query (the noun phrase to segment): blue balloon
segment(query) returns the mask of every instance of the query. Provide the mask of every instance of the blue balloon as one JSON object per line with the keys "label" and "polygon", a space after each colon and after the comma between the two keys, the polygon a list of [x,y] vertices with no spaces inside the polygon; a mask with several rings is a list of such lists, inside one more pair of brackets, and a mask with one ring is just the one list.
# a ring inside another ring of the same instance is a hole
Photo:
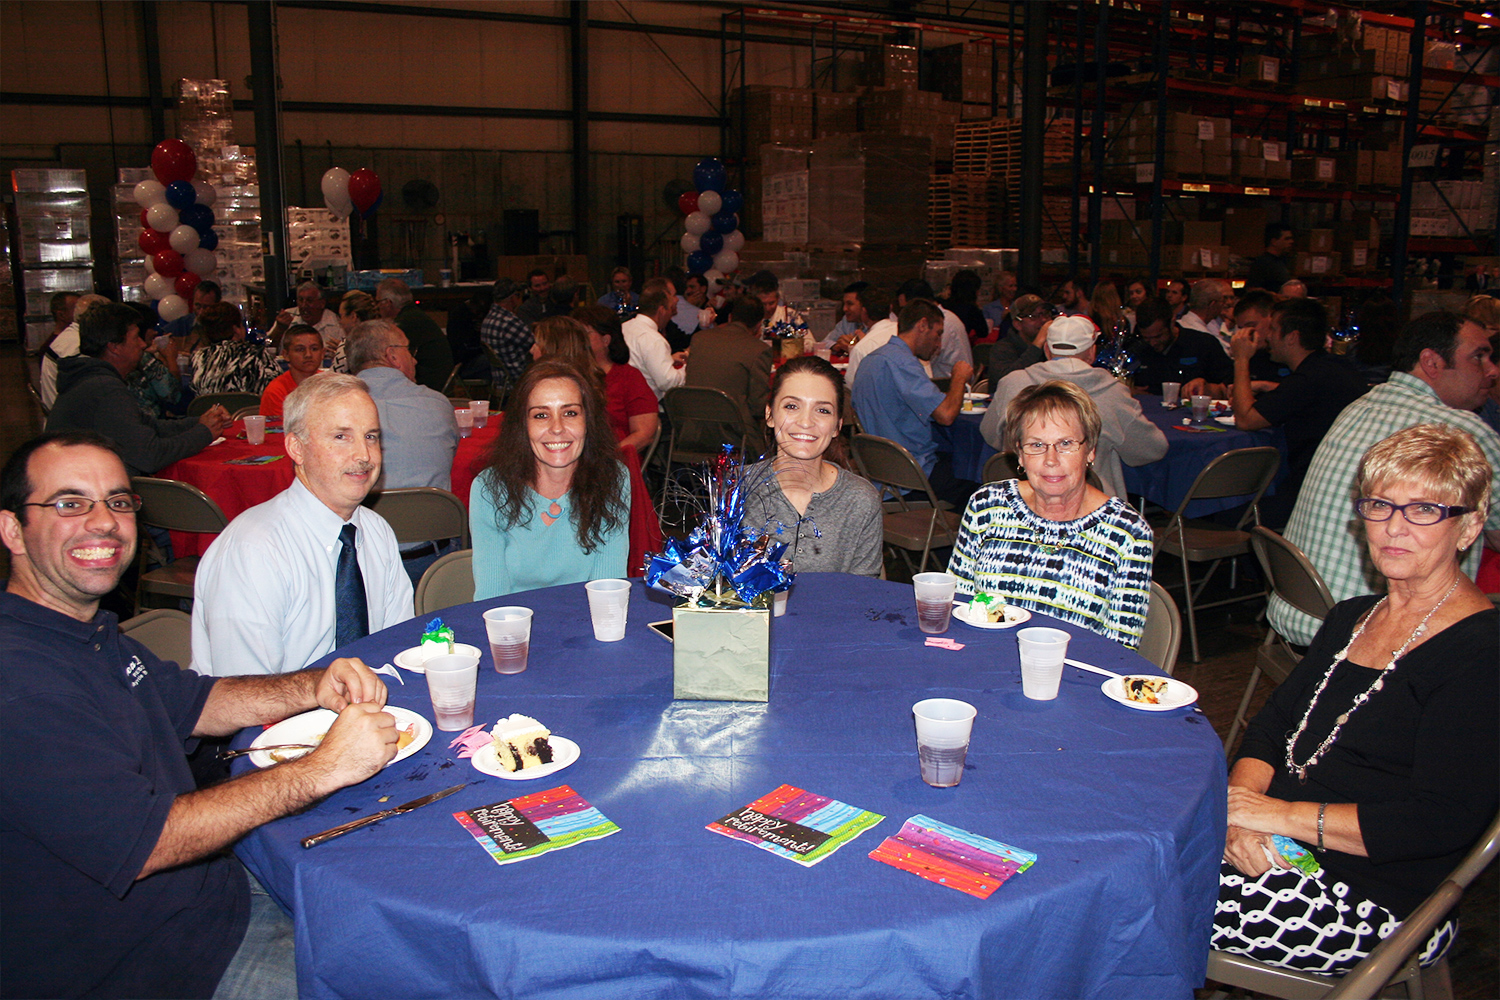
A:
{"label": "blue balloon", "polygon": [[689,254],[686,261],[687,269],[690,274],[702,274],[713,268],[713,256],[699,249]]}
{"label": "blue balloon", "polygon": [[212,228],[200,232],[200,237],[199,248],[211,251],[216,249],[219,241],[217,236],[214,230]]}
{"label": "blue balloon", "polygon": [[726,235],[738,228],[738,216],[732,212],[722,211],[712,217],[711,222],[713,230],[720,234]]}
{"label": "blue balloon", "polygon": [[192,204],[180,211],[180,223],[189,225],[202,234],[212,229],[216,218],[211,208],[200,204]]}
{"label": "blue balloon", "polygon": [[737,190],[732,189],[728,189],[722,192],[722,200],[721,211],[737,213],[743,209],[744,203],[743,195]]}
{"label": "blue balloon", "polygon": [[723,248],[724,239],[722,233],[711,230],[700,235],[700,249],[711,256],[720,252]]}
{"label": "blue balloon", "polygon": [[715,157],[709,157],[702,160],[695,166],[693,174],[694,184],[699,193],[709,190],[720,192],[724,191],[727,183],[727,176],[723,163]]}
{"label": "blue balloon", "polygon": [[165,191],[165,198],[170,206],[180,211],[196,204],[196,193],[191,182],[178,180],[167,185]]}

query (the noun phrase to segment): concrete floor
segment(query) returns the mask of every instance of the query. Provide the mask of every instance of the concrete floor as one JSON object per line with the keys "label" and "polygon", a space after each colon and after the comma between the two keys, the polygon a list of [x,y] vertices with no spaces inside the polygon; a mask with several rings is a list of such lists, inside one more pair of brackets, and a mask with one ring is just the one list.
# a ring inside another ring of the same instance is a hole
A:
{"label": "concrete floor", "polygon": [[[1202,661],[1194,665],[1190,660],[1186,634],[1175,675],[1199,690],[1200,705],[1221,737],[1228,733],[1237,706],[1254,665],[1254,653],[1266,630],[1257,619],[1264,602],[1255,599],[1206,611],[1198,617]],[[1465,895],[1460,907],[1462,930],[1449,958],[1456,998],[1492,1000],[1500,995],[1500,865],[1492,865]],[[17,344],[0,344],[0,454],[8,456],[17,445],[41,429],[40,415],[25,388],[29,370],[34,378],[35,360],[26,358]],[[1157,566],[1157,577],[1168,587],[1181,576],[1171,559],[1162,559]],[[1204,599],[1210,600],[1230,594],[1226,576],[1217,579]],[[1263,680],[1251,705],[1251,715],[1263,703],[1271,688]],[[887,566],[892,579],[907,579],[904,568],[893,561]],[[8,554],[0,549],[0,577],[8,575]],[[1238,593],[1251,593],[1257,581],[1241,579]]]}

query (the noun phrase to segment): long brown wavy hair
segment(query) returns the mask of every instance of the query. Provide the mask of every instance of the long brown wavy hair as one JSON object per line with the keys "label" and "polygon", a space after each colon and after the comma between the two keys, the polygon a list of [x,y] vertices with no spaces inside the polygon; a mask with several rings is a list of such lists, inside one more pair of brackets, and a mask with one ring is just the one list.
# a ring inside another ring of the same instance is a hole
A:
{"label": "long brown wavy hair", "polygon": [[534,486],[537,480],[537,463],[526,427],[529,401],[539,382],[560,377],[578,385],[585,415],[585,440],[570,486],[572,517],[581,549],[590,554],[607,536],[627,523],[626,473],[619,460],[615,435],[609,425],[604,399],[593,377],[564,362],[546,357],[532,362],[523,373],[507,407],[482,480],[496,509],[497,526],[502,530],[529,523],[534,514]]}

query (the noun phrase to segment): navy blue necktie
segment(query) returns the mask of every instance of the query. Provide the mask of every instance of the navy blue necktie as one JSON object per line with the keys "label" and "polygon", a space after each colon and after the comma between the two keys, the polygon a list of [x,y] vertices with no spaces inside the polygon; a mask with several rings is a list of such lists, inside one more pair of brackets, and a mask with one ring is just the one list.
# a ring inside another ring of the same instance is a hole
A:
{"label": "navy blue necktie", "polygon": [[356,543],[356,525],[347,522],[342,528],[340,537],[341,549],[337,563],[335,588],[336,624],[336,648],[369,634],[368,614],[364,583],[357,556]]}

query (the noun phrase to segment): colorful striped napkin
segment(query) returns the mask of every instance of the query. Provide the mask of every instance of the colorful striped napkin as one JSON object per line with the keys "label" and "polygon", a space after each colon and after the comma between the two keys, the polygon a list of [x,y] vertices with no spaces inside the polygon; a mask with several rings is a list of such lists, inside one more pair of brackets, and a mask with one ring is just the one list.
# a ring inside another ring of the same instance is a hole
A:
{"label": "colorful striped napkin", "polygon": [[868,856],[874,859],[940,884],[985,899],[1012,875],[1026,870],[1037,860],[1037,855],[948,825],[919,814],[908,819],[898,833],[888,838]]}
{"label": "colorful striped napkin", "polygon": [[886,817],[789,785],[783,785],[746,806],[706,826],[709,830],[753,845],[806,866],[811,867]]}
{"label": "colorful striped napkin", "polygon": [[499,865],[537,857],[547,852],[570,847],[619,832],[620,828],[582,798],[569,786],[563,786],[453,814],[454,818],[480,843]]}

